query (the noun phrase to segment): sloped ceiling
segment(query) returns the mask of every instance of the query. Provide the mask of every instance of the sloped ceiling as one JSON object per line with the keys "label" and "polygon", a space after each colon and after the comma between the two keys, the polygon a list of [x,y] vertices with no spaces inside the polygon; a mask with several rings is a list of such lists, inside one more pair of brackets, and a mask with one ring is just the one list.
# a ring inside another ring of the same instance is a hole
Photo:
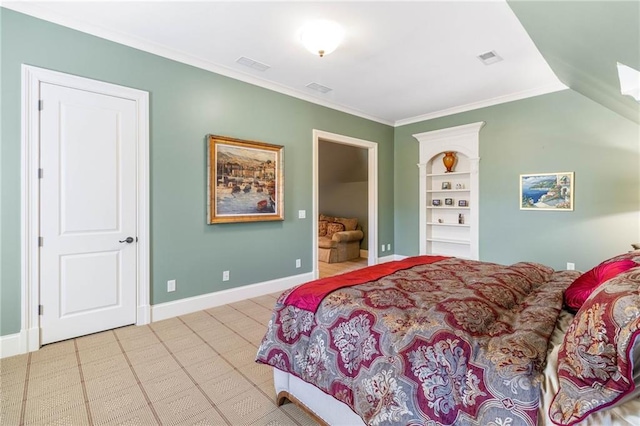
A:
{"label": "sloped ceiling", "polygon": [[565,85],[621,115],[640,124],[640,104],[630,97],[621,95],[617,72],[617,61],[640,71],[640,2],[636,1],[520,1],[508,0],[509,5],[541,53],[556,75]]}

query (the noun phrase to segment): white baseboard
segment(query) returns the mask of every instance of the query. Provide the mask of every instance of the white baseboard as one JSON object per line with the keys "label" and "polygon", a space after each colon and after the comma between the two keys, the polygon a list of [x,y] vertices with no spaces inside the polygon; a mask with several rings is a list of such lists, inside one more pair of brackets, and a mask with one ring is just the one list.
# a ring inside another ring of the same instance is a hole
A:
{"label": "white baseboard", "polygon": [[20,333],[10,335],[0,336],[0,358],[5,358],[25,353],[22,347],[21,342],[22,341]]}
{"label": "white baseboard", "polygon": [[397,260],[399,259],[396,259],[396,255],[390,255],[386,256],[380,257],[378,259],[378,264],[389,262],[392,261]]}
{"label": "white baseboard", "polygon": [[216,292],[151,306],[151,321],[154,322],[202,310],[272,293],[279,292],[314,279],[313,272],[307,273],[283,278]]}

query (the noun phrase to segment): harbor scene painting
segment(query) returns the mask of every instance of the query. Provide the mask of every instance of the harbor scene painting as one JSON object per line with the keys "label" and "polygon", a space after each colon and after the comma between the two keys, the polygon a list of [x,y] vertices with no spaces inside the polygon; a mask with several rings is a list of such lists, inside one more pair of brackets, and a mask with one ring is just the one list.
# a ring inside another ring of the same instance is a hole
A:
{"label": "harbor scene painting", "polygon": [[257,221],[284,220],[282,193],[282,170],[283,146],[210,135],[208,143],[208,170],[209,174],[208,185],[208,223],[242,222]]}
{"label": "harbor scene painting", "polygon": [[520,175],[520,210],[573,211],[573,206],[574,190],[573,183],[574,179],[573,172],[564,172],[560,173],[530,174]]}

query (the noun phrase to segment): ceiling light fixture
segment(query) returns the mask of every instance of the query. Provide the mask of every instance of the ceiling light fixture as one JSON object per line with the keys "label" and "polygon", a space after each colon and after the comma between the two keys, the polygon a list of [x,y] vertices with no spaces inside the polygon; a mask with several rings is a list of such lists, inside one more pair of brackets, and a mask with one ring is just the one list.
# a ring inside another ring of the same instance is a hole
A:
{"label": "ceiling light fixture", "polygon": [[322,57],[334,51],[343,39],[344,31],[340,25],[332,21],[324,20],[318,20],[310,22],[303,26],[300,32],[300,38],[304,47],[312,53]]}

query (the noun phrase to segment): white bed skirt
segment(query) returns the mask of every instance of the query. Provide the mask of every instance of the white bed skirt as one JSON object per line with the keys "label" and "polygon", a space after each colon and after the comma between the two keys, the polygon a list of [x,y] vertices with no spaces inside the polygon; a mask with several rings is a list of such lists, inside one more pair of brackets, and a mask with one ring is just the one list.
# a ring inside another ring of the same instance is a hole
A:
{"label": "white bed skirt", "polygon": [[274,386],[279,406],[285,397],[295,403],[300,404],[327,425],[344,426],[356,426],[365,425],[362,419],[352,411],[350,407],[330,396],[313,385],[305,382],[293,375],[274,368]]}

